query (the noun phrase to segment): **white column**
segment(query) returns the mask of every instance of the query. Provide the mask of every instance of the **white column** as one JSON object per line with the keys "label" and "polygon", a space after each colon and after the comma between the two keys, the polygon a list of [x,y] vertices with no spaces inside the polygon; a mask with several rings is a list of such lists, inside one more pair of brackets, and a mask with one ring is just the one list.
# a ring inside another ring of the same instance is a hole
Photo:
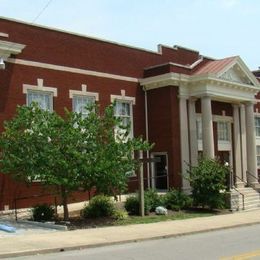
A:
{"label": "white column", "polygon": [[247,104],[246,102],[246,129],[247,155],[247,167],[249,173],[251,173],[247,175],[248,182],[252,184],[257,183],[257,174],[256,155],[256,151],[255,132],[254,109],[254,106],[252,102],[248,102]]}
{"label": "white column", "polygon": [[189,111],[189,129],[190,147],[190,162],[191,166],[196,166],[198,162],[198,143],[197,138],[196,119],[196,114],[195,105],[196,99],[190,97],[188,105]]}
{"label": "white column", "polygon": [[241,141],[240,134],[241,136],[240,129],[239,110],[239,106],[235,104],[233,106],[233,122],[234,120],[233,127],[234,127],[233,130],[234,137],[233,135],[234,145],[234,151],[235,167],[236,181],[236,185],[239,187],[244,186],[242,180],[242,167],[241,148]]}
{"label": "white column", "polygon": [[184,177],[188,175],[187,170],[189,169],[189,165],[188,164],[190,163],[189,156],[189,141],[188,126],[187,105],[187,99],[188,98],[180,96],[182,97],[179,97],[180,123],[180,129],[181,149],[181,159],[182,179],[182,187],[183,191],[190,192],[190,184],[188,180]]}
{"label": "white column", "polygon": [[246,105],[242,104],[240,106],[240,119],[241,141],[241,155],[242,169],[242,173],[243,181],[246,182],[247,182],[247,177],[246,179],[247,173],[246,175],[247,167],[247,153],[246,148],[246,125],[245,110],[245,106]]}
{"label": "white column", "polygon": [[202,122],[202,137],[203,153],[204,157],[210,158],[214,158],[215,157],[214,150],[214,145],[213,126],[212,112],[211,103],[211,99],[209,96],[205,96],[201,98],[201,102]]}

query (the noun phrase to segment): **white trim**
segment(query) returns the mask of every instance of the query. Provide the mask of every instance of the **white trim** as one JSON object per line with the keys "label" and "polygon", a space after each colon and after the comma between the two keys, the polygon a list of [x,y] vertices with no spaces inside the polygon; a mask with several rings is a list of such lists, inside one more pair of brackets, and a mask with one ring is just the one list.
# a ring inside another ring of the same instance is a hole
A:
{"label": "white trim", "polygon": [[2,32],[0,32],[0,37],[4,37],[8,38],[9,36],[10,35]]}
{"label": "white trim", "polygon": [[85,96],[94,97],[96,101],[99,101],[99,93],[93,92],[91,92],[87,91],[87,86],[86,84],[82,84],[81,86],[82,88],[81,92],[80,90],[69,90],[69,96],[72,100],[73,96]]}
{"label": "white trim", "polygon": [[120,101],[131,102],[134,106],[135,104],[135,99],[136,101],[135,97],[127,96],[125,96],[125,90],[121,90],[121,95],[110,95],[111,98],[110,99],[112,104],[115,100],[122,100]]}
{"label": "white trim", "polygon": [[135,105],[135,98],[131,97],[126,97],[125,94],[125,90],[121,90],[121,96],[113,95],[111,95],[111,103],[113,103],[115,101],[123,102],[125,103],[129,103],[130,107],[130,111],[131,127],[129,135],[130,138],[134,137],[134,122],[133,109],[133,105]]}
{"label": "white trim", "polygon": [[8,58],[7,61],[11,63],[16,64],[41,68],[47,69],[73,73],[86,75],[100,77],[125,81],[134,82],[138,82],[138,78],[124,76],[113,74],[95,71],[83,69],[79,69],[79,68],[65,66],[52,64],[39,62],[31,61],[20,59]]}
{"label": "white trim", "polygon": [[0,40],[0,56],[6,59],[12,54],[17,54],[21,53],[23,49],[24,49],[26,45],[21,44],[13,42],[5,41]]}
{"label": "white trim", "polygon": [[161,64],[148,67],[147,67],[143,70],[147,70],[151,69],[156,68],[167,65],[171,65],[174,66],[188,69],[192,69],[197,66],[197,65],[203,61],[203,56],[200,56],[200,58],[190,65],[184,65],[176,63],[170,62],[165,63]]}
{"label": "white trim", "polygon": [[23,84],[23,93],[26,94],[27,94],[28,90],[37,91],[52,92],[54,97],[57,97],[57,88],[51,87],[49,87],[43,86],[43,79],[39,79],[38,77],[37,81],[37,85],[35,85]]}

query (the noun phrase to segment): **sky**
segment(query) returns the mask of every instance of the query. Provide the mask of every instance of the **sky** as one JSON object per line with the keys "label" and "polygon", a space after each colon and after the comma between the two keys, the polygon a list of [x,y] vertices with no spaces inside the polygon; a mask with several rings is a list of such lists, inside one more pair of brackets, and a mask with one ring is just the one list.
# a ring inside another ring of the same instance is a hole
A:
{"label": "sky", "polygon": [[0,16],[11,18],[73,32],[93,37],[99,38],[153,51],[157,51],[157,45],[161,44],[171,46],[178,45],[197,50],[203,55],[219,59],[235,55],[239,55],[251,70],[256,70],[260,65],[260,0],[254,0],[0,0]]}

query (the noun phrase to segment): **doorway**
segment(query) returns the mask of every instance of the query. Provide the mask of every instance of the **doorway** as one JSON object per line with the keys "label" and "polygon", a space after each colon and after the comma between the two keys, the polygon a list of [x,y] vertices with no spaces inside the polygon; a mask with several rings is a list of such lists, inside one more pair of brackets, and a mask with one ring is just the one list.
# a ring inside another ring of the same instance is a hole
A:
{"label": "doorway", "polygon": [[159,160],[159,162],[157,162],[153,163],[152,172],[152,188],[158,190],[167,190],[168,188],[168,162],[167,153],[153,153],[150,155],[154,158],[158,158]]}

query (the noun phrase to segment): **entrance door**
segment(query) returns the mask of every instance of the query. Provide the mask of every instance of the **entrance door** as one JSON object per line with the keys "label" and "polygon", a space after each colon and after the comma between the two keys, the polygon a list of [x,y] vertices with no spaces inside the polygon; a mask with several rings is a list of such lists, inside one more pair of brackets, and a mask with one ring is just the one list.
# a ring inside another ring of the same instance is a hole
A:
{"label": "entrance door", "polygon": [[168,188],[168,171],[167,158],[167,154],[165,153],[154,153],[153,152],[152,157],[161,159],[160,160],[160,162],[153,163],[153,170],[152,187],[157,190],[167,190]]}
{"label": "entrance door", "polygon": [[228,151],[218,151],[218,157],[221,163],[223,164],[228,163],[230,166],[230,152]]}

